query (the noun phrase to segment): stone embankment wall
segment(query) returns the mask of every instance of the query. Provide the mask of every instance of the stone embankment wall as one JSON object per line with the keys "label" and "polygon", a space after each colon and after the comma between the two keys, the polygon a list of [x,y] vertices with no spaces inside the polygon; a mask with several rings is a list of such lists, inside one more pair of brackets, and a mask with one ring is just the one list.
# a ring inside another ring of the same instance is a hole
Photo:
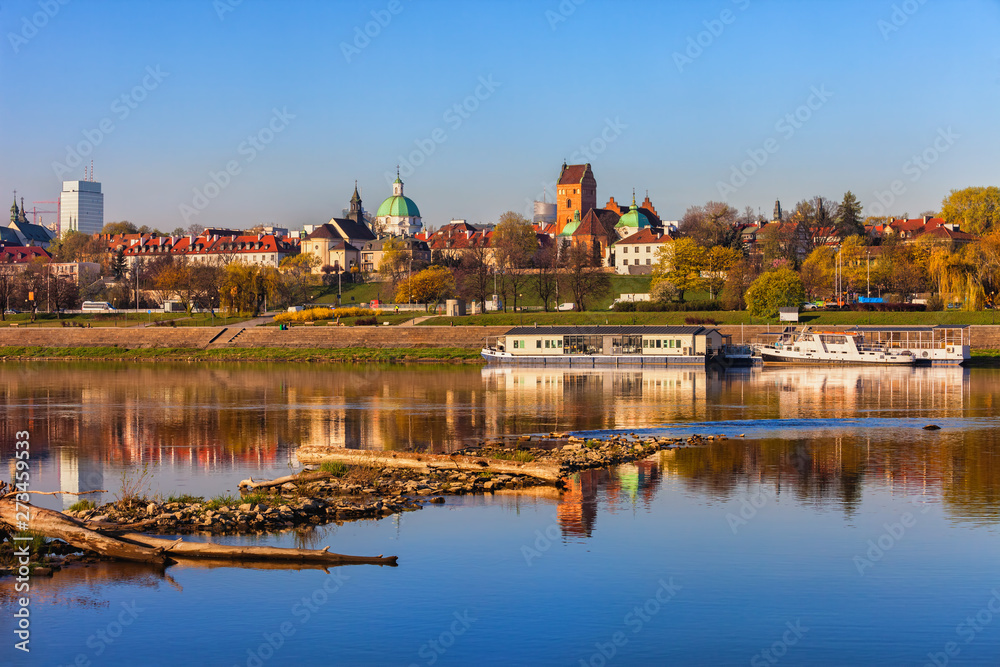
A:
{"label": "stone embankment wall", "polygon": [[[223,347],[246,348],[456,348],[481,349],[489,337],[502,335],[509,327],[480,327],[466,326],[446,327],[426,326],[404,327],[338,327],[318,325],[313,327],[296,327],[283,331],[275,327],[252,327],[128,328],[52,328],[32,327],[0,328],[0,346],[85,347],[151,348],[214,348]],[[731,335],[733,343],[752,342],[761,332],[782,330],[779,325],[723,325],[717,327],[722,333]],[[971,326],[972,349],[1000,349],[1000,325],[992,326]]]}
{"label": "stone embankment wall", "polygon": [[221,347],[250,348],[347,348],[351,347],[374,348],[458,348],[481,349],[489,337],[503,334],[509,327],[338,327],[317,325],[313,327],[293,327],[288,330],[280,330],[276,327],[213,327],[167,328],[163,327],[139,328],[66,328],[30,327],[0,328],[0,346],[84,347],[151,348],[216,348]]}

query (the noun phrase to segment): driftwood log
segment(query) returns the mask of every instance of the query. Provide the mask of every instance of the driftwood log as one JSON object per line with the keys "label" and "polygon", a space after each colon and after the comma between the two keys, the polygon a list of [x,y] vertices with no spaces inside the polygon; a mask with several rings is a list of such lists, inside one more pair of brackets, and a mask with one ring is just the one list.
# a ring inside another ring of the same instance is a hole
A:
{"label": "driftwood log", "polygon": [[251,478],[240,482],[240,486],[244,488],[255,489],[261,489],[279,487],[286,483],[297,483],[315,481],[333,478],[335,474],[319,471],[303,471],[297,474],[280,477],[272,480],[255,481]]}
{"label": "driftwood log", "polygon": [[116,559],[162,565],[166,565],[169,560],[162,548],[126,543],[86,527],[80,522],[59,512],[37,507],[25,502],[16,502],[15,494],[8,494],[0,499],[0,525],[10,534],[18,532],[27,512],[27,528],[46,537],[60,539],[72,546]]}
{"label": "driftwood log", "polygon": [[[429,472],[447,470],[469,472],[491,472],[500,474],[525,475],[552,482],[557,482],[566,475],[562,470],[560,464],[555,462],[521,462],[476,456],[378,451],[366,451],[332,447],[304,445],[295,453],[300,462],[306,464],[316,464],[328,461],[338,461],[346,464],[416,469]],[[293,476],[284,481],[295,481],[297,477]]]}
{"label": "driftwood log", "polygon": [[60,539],[78,548],[116,559],[154,564],[164,566],[177,561],[173,559],[203,559],[224,560],[240,565],[247,563],[270,563],[274,564],[331,566],[354,564],[374,564],[396,566],[397,556],[364,557],[330,553],[327,547],[321,550],[268,547],[236,546],[189,542],[150,537],[142,534],[122,531],[123,526],[107,524],[91,524],[90,528],[82,522],[61,513],[17,501],[14,493],[0,497],[0,529],[13,534],[17,532],[26,512],[30,515],[26,523],[30,530],[49,538]]}

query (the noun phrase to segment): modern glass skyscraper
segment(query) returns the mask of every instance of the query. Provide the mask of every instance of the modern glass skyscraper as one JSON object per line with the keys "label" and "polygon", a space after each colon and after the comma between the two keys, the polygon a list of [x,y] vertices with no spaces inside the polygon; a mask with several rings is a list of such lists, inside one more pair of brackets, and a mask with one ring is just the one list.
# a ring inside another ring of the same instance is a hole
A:
{"label": "modern glass skyscraper", "polygon": [[64,233],[69,230],[73,230],[88,234],[100,233],[104,225],[104,205],[101,183],[94,181],[64,181],[61,194],[60,211],[60,233]]}

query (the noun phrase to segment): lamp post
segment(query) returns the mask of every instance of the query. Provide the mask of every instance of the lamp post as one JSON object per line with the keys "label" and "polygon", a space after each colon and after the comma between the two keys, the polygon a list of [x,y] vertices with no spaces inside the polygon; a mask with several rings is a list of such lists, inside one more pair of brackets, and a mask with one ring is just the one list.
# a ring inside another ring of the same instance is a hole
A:
{"label": "lamp post", "polygon": [[871,298],[870,297],[870,249],[867,250],[867,297]]}

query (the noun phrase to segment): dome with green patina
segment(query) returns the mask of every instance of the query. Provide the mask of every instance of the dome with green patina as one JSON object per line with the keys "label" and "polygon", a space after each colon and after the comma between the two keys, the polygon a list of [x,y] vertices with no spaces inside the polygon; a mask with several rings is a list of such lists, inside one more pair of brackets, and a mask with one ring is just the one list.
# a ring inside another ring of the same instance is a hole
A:
{"label": "dome with green patina", "polygon": [[649,220],[644,214],[640,212],[633,197],[633,202],[628,212],[623,215],[615,226],[616,229],[627,228],[631,228],[637,230],[652,226]]}
{"label": "dome with green patina", "polygon": [[390,216],[403,217],[421,217],[419,210],[415,203],[410,199],[402,195],[393,195],[382,202],[377,211],[376,217]]}
{"label": "dome with green patina", "polygon": [[403,194],[403,183],[397,173],[397,178],[393,183],[393,195],[382,202],[377,211],[376,216],[378,218],[390,217],[411,218],[419,218],[421,215],[418,208],[414,202]]}
{"label": "dome with green patina", "polygon": [[574,217],[572,221],[567,223],[562,232],[559,233],[558,237],[569,237],[573,235],[581,225],[580,211],[576,210],[574,213]]}

